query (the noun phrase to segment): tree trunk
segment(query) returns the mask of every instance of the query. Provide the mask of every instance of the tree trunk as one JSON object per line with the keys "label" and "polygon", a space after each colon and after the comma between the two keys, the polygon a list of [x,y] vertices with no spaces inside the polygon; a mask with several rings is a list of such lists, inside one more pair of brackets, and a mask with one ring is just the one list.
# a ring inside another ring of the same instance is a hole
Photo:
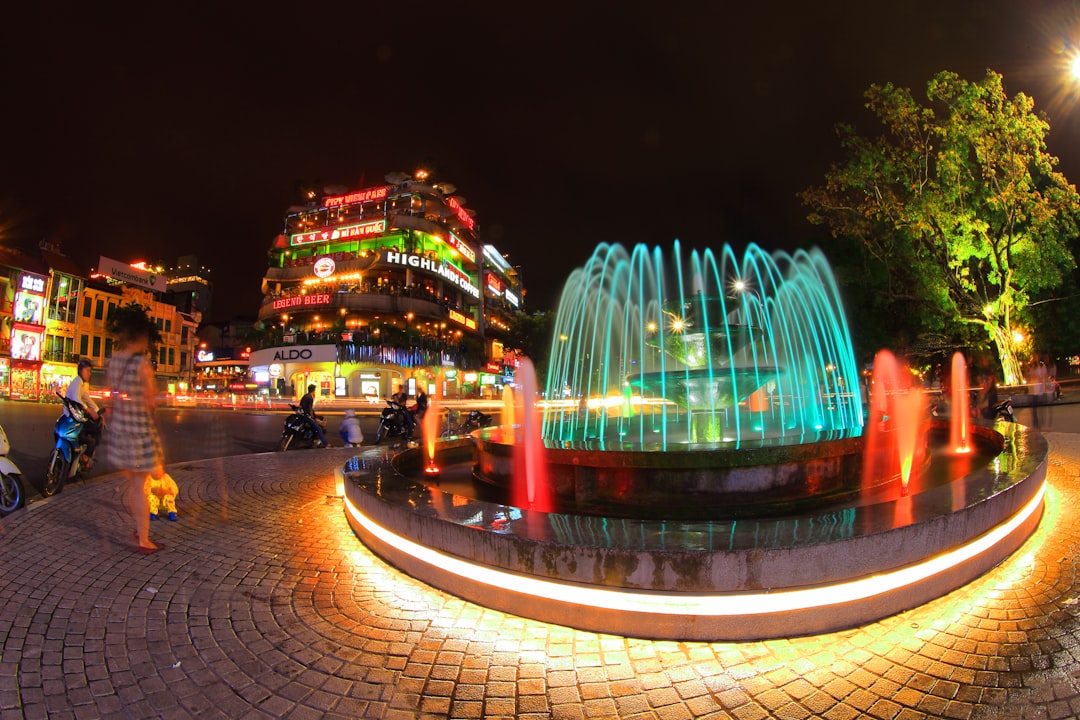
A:
{"label": "tree trunk", "polygon": [[1017,356],[1016,345],[1008,328],[993,324],[989,328],[999,356],[1005,385],[1019,385],[1024,383],[1022,367]]}

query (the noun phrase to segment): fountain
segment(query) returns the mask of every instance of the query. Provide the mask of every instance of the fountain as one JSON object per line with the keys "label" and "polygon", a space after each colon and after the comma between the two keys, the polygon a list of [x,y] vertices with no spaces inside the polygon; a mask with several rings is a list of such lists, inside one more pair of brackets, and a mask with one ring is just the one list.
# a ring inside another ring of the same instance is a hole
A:
{"label": "fountain", "polygon": [[[728,247],[720,255],[692,253],[685,265],[678,244],[668,262],[658,250],[601,245],[585,267],[570,275],[559,305],[541,429],[533,421],[533,390],[510,403],[502,426],[437,445],[435,455],[446,477],[476,490],[447,497],[422,482],[423,453],[411,450],[393,458],[400,477],[350,475],[346,507],[351,527],[375,552],[419,579],[489,607],[591,630],[639,636],[703,640],[763,638],[819,632],[857,625],[917,605],[970,581],[1018,548],[1039,522],[1047,448],[1041,436],[1015,424],[970,427],[972,452],[956,463],[943,425],[919,432],[924,395],[906,383],[894,359],[884,354],[869,423],[883,433],[864,432],[858,374],[836,286],[824,257],[816,251],[769,255],[752,245],[739,263]],[[874,441],[872,469],[864,475],[864,449]],[[519,370],[521,385],[531,384],[531,367]],[[535,474],[546,465],[547,482]]]}

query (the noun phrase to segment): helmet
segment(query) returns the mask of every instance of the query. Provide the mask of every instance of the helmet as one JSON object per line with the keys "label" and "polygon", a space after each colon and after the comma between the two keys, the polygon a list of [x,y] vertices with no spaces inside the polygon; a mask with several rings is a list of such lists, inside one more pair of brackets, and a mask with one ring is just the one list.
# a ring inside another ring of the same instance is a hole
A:
{"label": "helmet", "polygon": [[85,368],[93,368],[92,362],[88,359],[84,358],[78,361],[77,368],[77,372],[81,372]]}

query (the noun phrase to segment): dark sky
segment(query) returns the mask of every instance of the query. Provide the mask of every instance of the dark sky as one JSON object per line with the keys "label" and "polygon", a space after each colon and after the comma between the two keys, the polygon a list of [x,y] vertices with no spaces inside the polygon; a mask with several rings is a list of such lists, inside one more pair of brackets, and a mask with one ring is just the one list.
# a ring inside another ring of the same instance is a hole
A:
{"label": "dark sky", "polygon": [[380,184],[385,173],[428,166],[436,179],[453,183],[477,214],[482,236],[521,266],[530,309],[549,309],[570,269],[583,263],[599,241],[669,245],[675,237],[692,247],[758,244],[787,249],[816,236],[795,193],[819,181],[839,152],[832,126],[843,120],[873,130],[860,104],[869,84],[891,82],[922,92],[932,73],[947,69],[977,81],[989,67],[1004,74],[1007,93],[1027,92],[1051,118],[1050,149],[1071,181],[1080,178],[1080,108],[1061,92],[1063,48],[1080,38],[1080,1],[1012,0],[853,2],[579,2],[571,3],[441,2],[240,3],[29,3],[21,9],[6,8],[0,42],[0,242],[27,248],[45,236],[60,241],[66,253],[90,266],[101,255],[127,260],[196,254],[215,276],[215,319],[255,314],[267,250],[301,181],[355,188]]}

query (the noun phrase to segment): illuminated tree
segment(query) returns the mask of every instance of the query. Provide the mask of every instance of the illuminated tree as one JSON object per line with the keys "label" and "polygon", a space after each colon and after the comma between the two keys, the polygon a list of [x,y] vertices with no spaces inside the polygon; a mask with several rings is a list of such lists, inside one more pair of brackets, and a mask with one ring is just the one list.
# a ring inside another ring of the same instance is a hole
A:
{"label": "illuminated tree", "polygon": [[927,105],[920,105],[906,88],[872,85],[865,94],[866,106],[881,122],[882,133],[875,138],[860,136],[850,124],[837,127],[845,160],[830,167],[822,186],[808,188],[801,196],[812,223],[828,225],[834,238],[853,240],[868,271],[863,276],[876,278],[876,304],[901,315],[919,332],[950,330],[962,334],[964,328],[979,328],[995,346],[1006,384],[1023,382],[1012,331],[1025,322],[1030,298],[1056,289],[1076,265],[1068,244],[1077,237],[1080,201],[1075,188],[1055,169],[1058,159],[1046,153],[1047,120],[1033,112],[1033,100],[1022,94],[1006,96],[1000,75],[989,70],[981,83],[966,82],[950,71],[937,74],[927,83]]}

